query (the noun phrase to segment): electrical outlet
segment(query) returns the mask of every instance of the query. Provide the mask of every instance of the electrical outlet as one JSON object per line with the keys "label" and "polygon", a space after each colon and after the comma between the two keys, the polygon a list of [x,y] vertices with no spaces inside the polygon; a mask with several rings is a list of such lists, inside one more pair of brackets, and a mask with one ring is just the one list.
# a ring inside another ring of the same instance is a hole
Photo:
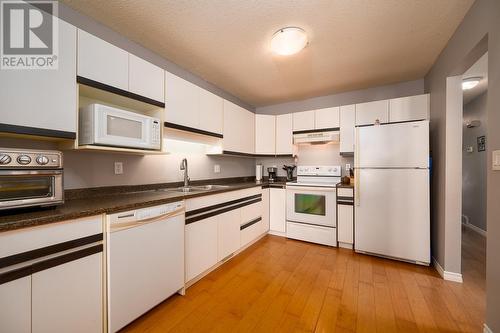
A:
{"label": "electrical outlet", "polygon": [[114,162],[114,174],[117,175],[123,174],[123,163],[121,162]]}
{"label": "electrical outlet", "polygon": [[346,172],[350,172],[349,171],[351,168],[351,164],[347,163],[345,167]]}
{"label": "electrical outlet", "polygon": [[214,164],[214,173],[220,173],[221,171],[220,165],[216,164],[215,166]]}

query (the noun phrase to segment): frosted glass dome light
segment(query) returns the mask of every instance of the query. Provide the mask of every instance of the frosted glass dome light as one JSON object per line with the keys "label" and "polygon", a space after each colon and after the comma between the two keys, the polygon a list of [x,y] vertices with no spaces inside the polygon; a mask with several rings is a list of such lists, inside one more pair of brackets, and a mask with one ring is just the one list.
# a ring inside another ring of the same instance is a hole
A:
{"label": "frosted glass dome light", "polygon": [[271,50],[276,54],[286,56],[295,54],[299,52],[307,45],[308,41],[306,32],[302,29],[297,27],[287,27],[279,30],[272,36],[271,43]]}

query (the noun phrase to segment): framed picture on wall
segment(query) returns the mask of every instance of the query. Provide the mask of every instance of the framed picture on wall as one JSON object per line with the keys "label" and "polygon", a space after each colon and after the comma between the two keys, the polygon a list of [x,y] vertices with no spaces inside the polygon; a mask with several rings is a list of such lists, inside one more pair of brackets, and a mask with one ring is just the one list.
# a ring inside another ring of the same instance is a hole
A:
{"label": "framed picture on wall", "polygon": [[485,151],[486,141],[486,140],[485,136],[480,136],[478,137],[477,138],[478,152]]}

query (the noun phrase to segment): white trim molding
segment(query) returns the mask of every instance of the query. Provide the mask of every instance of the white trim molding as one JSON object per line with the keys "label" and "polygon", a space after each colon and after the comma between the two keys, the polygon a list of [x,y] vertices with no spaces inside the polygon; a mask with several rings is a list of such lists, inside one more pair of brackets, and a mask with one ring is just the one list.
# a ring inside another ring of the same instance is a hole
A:
{"label": "white trim molding", "polygon": [[439,263],[433,256],[432,259],[433,265],[437,271],[444,280],[456,282],[461,283],[463,283],[463,279],[462,274],[453,272],[445,271]]}
{"label": "white trim molding", "polygon": [[484,324],[484,326],[483,333],[493,333],[493,331],[486,325],[488,324]]}
{"label": "white trim molding", "polygon": [[485,237],[487,236],[487,232],[484,230],[468,222],[468,220],[463,223],[463,226]]}

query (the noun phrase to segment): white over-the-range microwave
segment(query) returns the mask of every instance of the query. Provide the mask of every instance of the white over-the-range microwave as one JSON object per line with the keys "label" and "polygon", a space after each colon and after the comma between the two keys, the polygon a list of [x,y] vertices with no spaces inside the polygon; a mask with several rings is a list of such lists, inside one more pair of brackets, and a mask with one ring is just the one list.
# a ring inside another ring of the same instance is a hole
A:
{"label": "white over-the-range microwave", "polygon": [[91,104],[80,109],[79,116],[79,145],[97,145],[159,150],[161,137],[160,135],[161,125],[160,119],[104,105],[100,104]]}

